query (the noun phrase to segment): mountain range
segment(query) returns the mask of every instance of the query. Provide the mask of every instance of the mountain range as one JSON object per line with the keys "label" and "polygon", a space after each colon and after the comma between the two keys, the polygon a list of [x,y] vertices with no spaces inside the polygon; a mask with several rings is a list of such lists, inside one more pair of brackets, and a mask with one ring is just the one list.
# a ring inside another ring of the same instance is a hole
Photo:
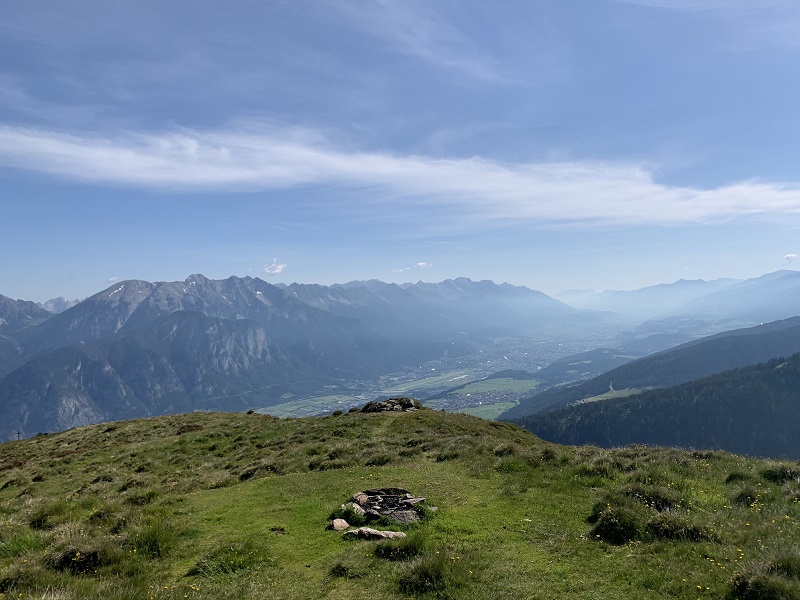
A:
{"label": "mountain range", "polygon": [[[198,274],[176,282],[120,281],[74,305],[54,313],[33,302],[0,298],[0,440],[96,422],[194,410],[240,410],[266,407],[309,394],[322,395],[346,382],[361,390],[388,374],[415,370],[430,361],[459,369],[473,364],[473,372],[490,376],[489,363],[526,371],[541,392],[524,399],[501,418],[517,420],[594,399],[683,384],[713,374],[800,352],[800,321],[794,317],[800,305],[800,272],[781,271],[745,281],[679,282],[628,292],[610,292],[592,300],[575,301],[580,309],[525,287],[461,278],[435,283],[390,284],[372,279],[328,286],[308,284],[273,285],[252,277],[212,280]],[[778,316],[784,321],[758,325]],[[509,362],[505,348],[516,353]]]}
{"label": "mountain range", "polygon": [[201,409],[239,410],[270,405],[343,379],[367,379],[444,355],[475,350],[469,346],[471,339],[553,327],[579,329],[581,324],[601,321],[601,316],[572,308],[541,293],[526,288],[462,278],[434,284],[421,283],[402,286],[374,281],[328,286],[294,284],[279,287],[251,277],[211,280],[199,274],[177,282],[122,281],[55,315],[32,303],[3,298],[0,307],[0,404],[0,439],[62,429],[93,422]]}

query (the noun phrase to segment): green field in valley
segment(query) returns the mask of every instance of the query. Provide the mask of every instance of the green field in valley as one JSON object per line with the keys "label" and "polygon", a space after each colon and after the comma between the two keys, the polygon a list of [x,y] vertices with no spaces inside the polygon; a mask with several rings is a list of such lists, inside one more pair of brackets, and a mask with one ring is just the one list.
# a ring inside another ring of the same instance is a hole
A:
{"label": "green field in valley", "polygon": [[410,390],[420,390],[447,387],[454,387],[460,384],[458,383],[470,377],[470,371],[452,371],[394,385],[381,390],[381,394],[399,394],[406,393]]}
{"label": "green field in valley", "polygon": [[483,380],[471,383],[456,391],[450,392],[450,394],[457,395],[476,393],[502,391],[528,392],[535,389],[539,383],[535,380],[525,380],[506,378],[496,378]]}
{"label": "green field in valley", "polygon": [[499,402],[501,403],[485,404],[461,410],[459,412],[484,419],[491,420],[497,419],[501,414],[517,404],[513,402]]}

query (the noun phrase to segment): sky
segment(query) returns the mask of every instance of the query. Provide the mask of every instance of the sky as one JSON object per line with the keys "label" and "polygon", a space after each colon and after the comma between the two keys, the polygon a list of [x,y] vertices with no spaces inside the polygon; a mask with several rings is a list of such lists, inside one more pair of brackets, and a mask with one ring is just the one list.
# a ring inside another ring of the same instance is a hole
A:
{"label": "sky", "polygon": [[398,282],[466,277],[515,283],[553,294],[572,288],[630,289],[682,279],[747,278],[800,265],[800,7],[795,0],[236,0],[225,2],[130,0],[9,0],[0,11],[0,294],[40,302],[52,297],[83,298],[127,278],[171,282],[199,272],[209,277],[252,276],[275,282],[333,283],[369,279]]}

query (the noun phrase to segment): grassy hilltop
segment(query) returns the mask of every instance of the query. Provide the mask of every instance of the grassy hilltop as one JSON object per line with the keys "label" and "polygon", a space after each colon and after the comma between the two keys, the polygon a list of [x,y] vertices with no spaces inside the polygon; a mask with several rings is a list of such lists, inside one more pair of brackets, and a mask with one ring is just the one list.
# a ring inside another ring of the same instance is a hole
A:
{"label": "grassy hilltop", "polygon": [[[260,415],[198,413],[100,425],[0,445],[0,597],[62,600],[143,598],[496,598],[800,598],[800,468],[796,463],[760,461],[717,452],[696,453],[638,446],[615,450],[550,445],[517,427],[456,414],[420,410],[412,413],[348,413],[329,417],[282,420]],[[352,542],[325,528],[330,515],[356,491],[374,487],[404,487],[439,508],[405,530],[409,535],[404,542]]]}

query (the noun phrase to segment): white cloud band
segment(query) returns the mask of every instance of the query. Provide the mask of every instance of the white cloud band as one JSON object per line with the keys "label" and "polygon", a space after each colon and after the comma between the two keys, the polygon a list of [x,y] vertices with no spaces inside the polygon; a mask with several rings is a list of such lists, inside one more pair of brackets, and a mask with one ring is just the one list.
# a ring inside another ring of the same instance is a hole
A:
{"label": "white cloud band", "polygon": [[78,181],[149,188],[170,192],[228,192],[279,189],[308,184],[329,186],[341,189],[369,189],[371,193],[359,195],[365,208],[375,199],[410,206],[449,208],[463,217],[516,221],[587,222],[638,224],[699,222],[755,214],[800,214],[800,188],[794,184],[746,181],[711,189],[671,186],[655,182],[651,173],[638,164],[589,162],[515,163],[505,164],[477,157],[444,159],[421,156],[341,150],[311,131],[250,127],[248,131],[186,131],[162,134],[125,134],[110,138],[63,134],[23,127],[0,126],[0,165],[38,171]]}

